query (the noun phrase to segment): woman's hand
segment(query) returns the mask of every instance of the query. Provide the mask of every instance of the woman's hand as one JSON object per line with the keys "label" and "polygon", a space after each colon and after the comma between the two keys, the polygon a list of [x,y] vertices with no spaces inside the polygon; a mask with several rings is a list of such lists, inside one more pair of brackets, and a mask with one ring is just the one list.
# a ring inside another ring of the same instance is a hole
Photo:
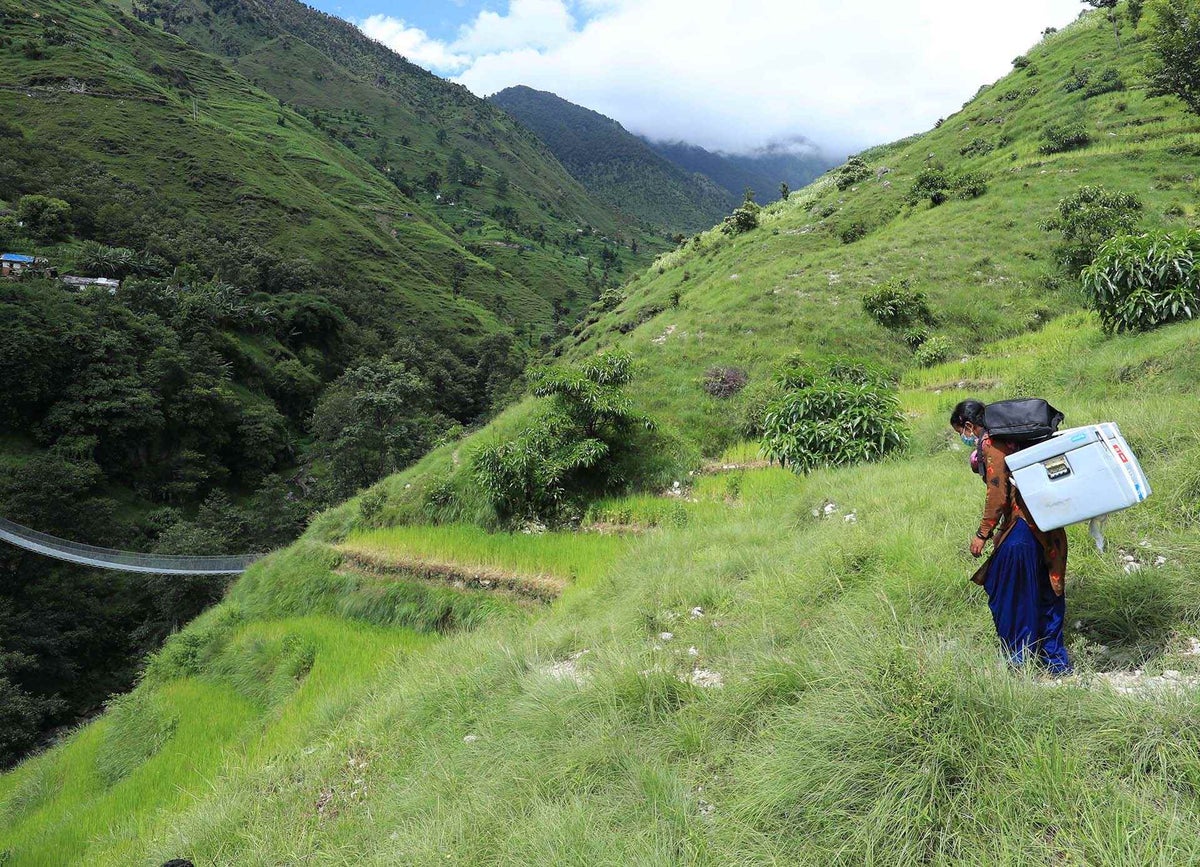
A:
{"label": "woman's hand", "polygon": [[976,536],[971,538],[970,547],[970,551],[973,557],[977,558],[981,556],[984,550],[987,541]]}

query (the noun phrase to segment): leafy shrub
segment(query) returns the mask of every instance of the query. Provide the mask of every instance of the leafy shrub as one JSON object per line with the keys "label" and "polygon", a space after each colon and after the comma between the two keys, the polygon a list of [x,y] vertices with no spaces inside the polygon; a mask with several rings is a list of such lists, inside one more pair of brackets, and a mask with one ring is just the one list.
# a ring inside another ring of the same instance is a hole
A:
{"label": "leafy shrub", "polygon": [[916,350],[914,356],[915,361],[922,367],[927,367],[942,363],[948,360],[953,355],[953,346],[948,338],[942,335],[935,335],[924,340]]}
{"label": "leafy shrub", "polygon": [[1064,82],[1063,89],[1065,93],[1073,93],[1083,90],[1089,85],[1091,78],[1091,71],[1088,69],[1078,70],[1074,65],[1070,71],[1068,79]]}
{"label": "leafy shrub", "polygon": [[1091,141],[1091,137],[1082,119],[1074,119],[1047,124],[1043,129],[1040,136],[1041,141],[1040,152],[1047,155],[1070,151],[1087,146]]}
{"label": "leafy shrub", "polygon": [[1089,83],[1084,92],[1085,98],[1091,98],[1108,93],[1126,90],[1126,84],[1116,69],[1110,69],[1104,71],[1100,76]]}
{"label": "leafy shrub", "polygon": [[844,364],[840,368],[834,365],[822,372],[813,372],[795,387],[790,387],[769,406],[763,422],[763,450],[772,459],[799,472],[805,472],[824,466],[835,466],[874,460],[903,446],[906,437],[896,392],[892,385],[873,375],[864,375],[870,368],[864,365]]}
{"label": "leafy shrub", "polygon": [[838,189],[844,191],[858,183],[869,178],[873,172],[870,166],[860,157],[855,156],[850,158],[847,163],[839,168],[836,177],[836,185]]}
{"label": "leafy shrub", "polygon": [[952,196],[964,199],[977,198],[987,192],[987,182],[985,176],[975,172],[951,173],[940,167],[929,167],[922,170],[917,176],[907,196],[908,203],[914,205],[927,198],[934,207],[944,203]]}
{"label": "leafy shrub", "polygon": [[610,310],[615,308],[626,299],[627,295],[621,289],[614,287],[607,289],[600,295],[597,303],[601,310]]}
{"label": "leafy shrub", "polygon": [[912,290],[909,279],[894,278],[889,281],[874,288],[863,295],[862,300],[863,309],[878,323],[889,328],[901,328],[920,322],[928,322],[933,318],[924,293]]}
{"label": "leafy shrub", "polygon": [[839,235],[840,239],[843,244],[852,244],[866,236],[868,233],[868,228],[862,221],[856,221],[842,229]]}
{"label": "leafy shrub", "polygon": [[1031,62],[1027,55],[1020,55],[1011,62],[1015,69],[1023,69],[1029,67]]}
{"label": "leafy shrub", "polygon": [[748,199],[723,220],[721,229],[724,234],[741,234],[758,228],[760,207],[752,201]]}
{"label": "leafy shrub", "polygon": [[1200,232],[1193,230],[1153,232],[1139,236],[1123,235],[1113,238],[1102,245],[1093,264],[1083,272],[1083,285],[1107,332],[1143,331],[1174,321],[1193,318],[1200,307],[1200,269],[1196,266],[1200,255]]}
{"label": "leafy shrub", "polygon": [[960,149],[960,155],[967,156],[982,156],[992,152],[997,146],[986,139],[977,137]]}
{"label": "leafy shrub", "polygon": [[963,172],[952,179],[952,190],[957,197],[963,199],[972,199],[980,197],[986,194],[988,187],[986,178],[983,174],[976,172]]}
{"label": "leafy shrub", "polygon": [[928,328],[924,325],[914,325],[904,330],[902,334],[902,339],[907,346],[915,352],[918,349],[929,339],[930,333]]}
{"label": "leafy shrub", "polygon": [[718,398],[729,398],[739,393],[746,385],[748,381],[748,375],[746,371],[740,368],[723,366],[713,366],[706,371],[704,383],[704,390],[711,396]]}
{"label": "leafy shrub", "polygon": [[1057,216],[1043,223],[1045,231],[1061,231],[1064,240],[1056,252],[1056,257],[1065,270],[1074,275],[1092,262],[1101,244],[1114,236],[1132,234],[1138,223],[1143,204],[1135,195],[1119,192],[1111,192],[1100,186],[1085,185],[1072,195],[1060,201]]}
{"label": "leafy shrub", "polygon": [[619,480],[614,470],[617,453],[632,448],[635,427],[653,427],[649,420],[634,412],[622,388],[632,380],[632,357],[625,351],[611,351],[578,365],[539,369],[531,374],[534,394],[550,401],[514,439],[483,446],[472,458],[472,469],[476,482],[482,487],[500,522],[509,525],[526,519],[554,525],[567,517],[568,507],[585,493],[602,491]]}

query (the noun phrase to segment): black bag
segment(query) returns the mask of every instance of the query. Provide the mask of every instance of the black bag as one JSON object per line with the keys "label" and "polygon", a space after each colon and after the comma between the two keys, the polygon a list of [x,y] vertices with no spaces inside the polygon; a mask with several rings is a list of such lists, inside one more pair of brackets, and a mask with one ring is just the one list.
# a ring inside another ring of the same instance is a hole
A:
{"label": "black bag", "polygon": [[[1057,431],[1066,416],[1043,399],[1025,398],[996,402],[987,405],[984,412],[984,427],[992,437],[1013,445],[1012,451],[1017,451],[1048,439]],[[974,455],[973,468],[986,482],[986,469],[981,448]]]}
{"label": "black bag", "polygon": [[984,427],[991,436],[1019,445],[1023,448],[1048,439],[1056,432],[1065,418],[1064,414],[1042,399],[1026,398],[996,402],[987,405],[984,412]]}

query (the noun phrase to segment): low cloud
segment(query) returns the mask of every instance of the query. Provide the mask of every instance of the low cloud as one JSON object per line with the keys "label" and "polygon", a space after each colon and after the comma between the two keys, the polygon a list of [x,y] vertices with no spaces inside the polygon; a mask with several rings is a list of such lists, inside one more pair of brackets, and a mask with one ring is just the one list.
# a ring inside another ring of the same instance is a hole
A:
{"label": "low cloud", "polygon": [[1046,26],[1062,27],[1080,12],[1079,0],[1012,0],[1003,6],[954,0],[833,4],[816,0],[745,0],[737,5],[720,0],[576,0],[511,0],[506,14],[483,12],[450,43],[440,43],[398,20],[376,15],[359,24],[365,32],[437,72],[450,75],[482,97],[517,83],[543,89],[616,118],[632,131],[660,140],[682,140],[735,153],[801,135],[835,152],[848,152],[924,130],[1008,70],[1011,59],[1032,45]]}

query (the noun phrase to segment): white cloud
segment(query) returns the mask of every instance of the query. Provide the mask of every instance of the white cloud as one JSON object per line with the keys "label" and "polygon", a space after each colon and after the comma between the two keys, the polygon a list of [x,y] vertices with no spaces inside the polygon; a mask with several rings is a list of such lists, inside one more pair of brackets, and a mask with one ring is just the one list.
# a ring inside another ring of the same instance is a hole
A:
{"label": "white cloud", "polygon": [[378,13],[356,23],[366,35],[382,43],[414,63],[439,72],[451,72],[463,69],[471,60],[470,55],[456,53],[444,42],[430,38],[424,30],[407,24],[404,20]]}
{"label": "white cloud", "polygon": [[[437,70],[457,72],[456,79],[481,96],[519,83],[543,89],[616,118],[631,130],[656,138],[685,140],[712,148],[739,151],[802,135],[835,151],[847,152],[924,130],[1009,69],[1010,60],[1033,45],[1046,25],[1063,26],[1079,14],[1079,0],[1012,0],[1002,7],[968,0],[867,0],[841,4],[812,0],[574,0],[569,9],[564,0],[509,0],[507,15],[483,11],[450,45],[418,40],[427,53],[468,60],[460,63],[424,61]],[[411,48],[406,56],[423,63]],[[401,34],[413,31],[397,21]]]}
{"label": "white cloud", "polygon": [[502,15],[489,11],[482,11],[473,22],[462,29],[459,38],[454,44],[455,49],[477,57],[484,54],[524,48],[549,49],[560,46],[575,34],[575,20],[562,0],[510,0],[508,14]]}

